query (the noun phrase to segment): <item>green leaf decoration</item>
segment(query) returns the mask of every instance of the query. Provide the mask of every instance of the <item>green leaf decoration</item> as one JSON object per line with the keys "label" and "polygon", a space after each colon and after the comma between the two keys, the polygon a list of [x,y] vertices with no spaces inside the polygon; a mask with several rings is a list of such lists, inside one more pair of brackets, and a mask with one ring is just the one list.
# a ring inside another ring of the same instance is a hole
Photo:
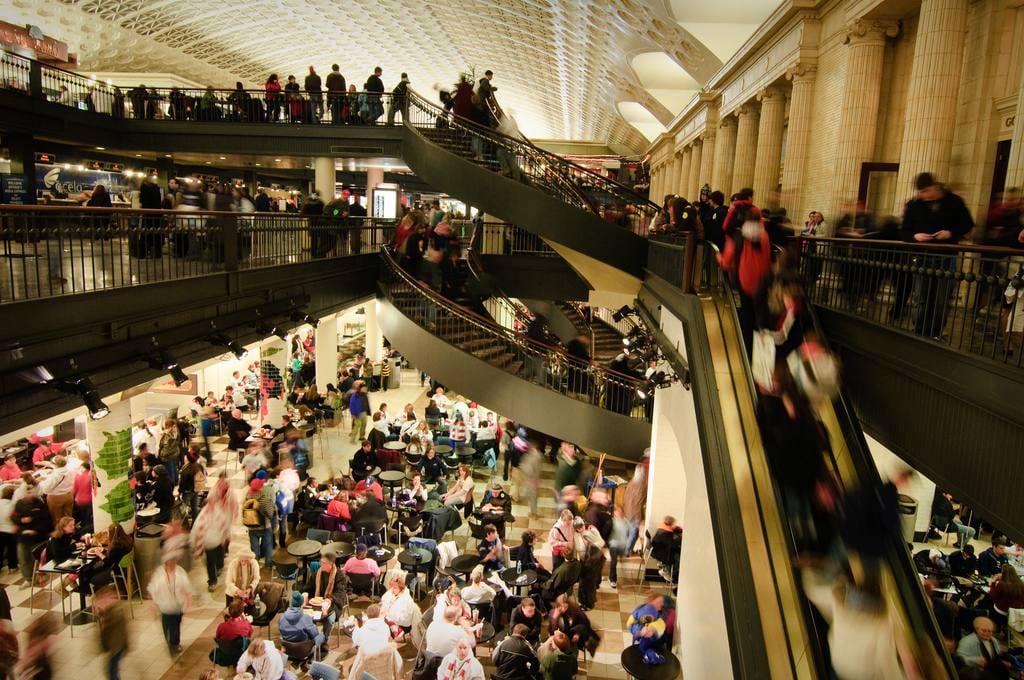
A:
{"label": "green leaf decoration", "polygon": [[272,347],[260,348],[261,356],[266,357],[272,356],[282,351],[283,350],[279,347],[270,346]]}
{"label": "green leaf decoration", "polygon": [[105,503],[100,505],[100,508],[109,514],[113,522],[118,523],[122,523],[132,519],[134,515],[134,503],[129,482],[127,480],[123,480],[107,492]]}
{"label": "green leaf decoration", "polygon": [[110,479],[122,478],[127,473],[128,465],[132,455],[131,427],[113,432],[102,432],[106,439],[95,457],[95,462],[98,467],[105,472]]}

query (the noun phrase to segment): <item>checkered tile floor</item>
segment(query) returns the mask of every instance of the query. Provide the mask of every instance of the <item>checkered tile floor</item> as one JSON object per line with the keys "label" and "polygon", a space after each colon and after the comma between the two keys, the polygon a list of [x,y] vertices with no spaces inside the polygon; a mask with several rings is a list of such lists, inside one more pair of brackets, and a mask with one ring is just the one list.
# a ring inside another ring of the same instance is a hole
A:
{"label": "checkered tile floor", "polygon": [[[200,561],[190,572],[194,596],[192,610],[183,618],[182,631],[183,654],[172,659],[167,654],[158,617],[150,602],[133,602],[134,618],[130,623],[130,650],[121,663],[122,678],[158,678],[176,680],[195,678],[213,666],[207,656],[213,645],[213,635],[224,609],[223,583],[212,593],[207,593],[204,568]],[[615,679],[627,677],[618,662],[622,649],[630,644],[630,635],[623,632],[627,616],[651,590],[669,593],[666,583],[635,585],[640,559],[630,557],[620,564],[619,589],[612,589],[605,574],[595,608],[587,614],[602,636],[596,655],[582,664],[578,678]],[[74,638],[68,625],[62,622],[54,655],[56,678],[106,678],[105,659],[98,651],[96,625],[90,621],[74,627]],[[22,631],[34,617],[48,610],[61,615],[60,593],[39,589],[31,599],[29,586],[17,572],[2,571],[0,575],[12,604],[15,629]],[[348,423],[342,423],[336,428],[327,428],[310,442],[313,453],[313,476],[323,479],[337,470],[346,469],[354,448],[348,441]],[[527,528],[534,529],[543,542],[555,518],[554,499],[541,497],[537,514],[531,516],[527,506],[513,505],[516,522],[508,528],[509,543],[518,544],[518,533]],[[427,404],[417,371],[406,370],[401,388],[371,395],[374,407],[385,401],[394,413],[407,403],[414,403],[418,412]],[[349,638],[332,636],[332,650],[325,661],[346,670],[353,655]],[[214,459],[211,479],[230,457],[225,436],[210,440]],[[240,498],[244,493],[243,473],[228,463],[229,479]],[[231,552],[248,545],[247,533],[239,522],[235,528]],[[465,524],[455,535],[461,553],[472,542]],[[416,651],[409,642],[399,648],[410,672]],[[550,566],[550,550],[541,542],[536,554]],[[552,481],[554,466],[544,462],[541,479]],[[479,655],[488,675],[492,670],[488,648]],[[64,607],[78,606],[77,594],[64,600]],[[488,481],[477,473],[478,491]],[[222,677],[234,677],[227,669],[219,669]],[[288,561],[287,553],[278,548],[278,556]],[[270,632],[277,637],[276,621]],[[272,576],[265,571],[264,580]]]}

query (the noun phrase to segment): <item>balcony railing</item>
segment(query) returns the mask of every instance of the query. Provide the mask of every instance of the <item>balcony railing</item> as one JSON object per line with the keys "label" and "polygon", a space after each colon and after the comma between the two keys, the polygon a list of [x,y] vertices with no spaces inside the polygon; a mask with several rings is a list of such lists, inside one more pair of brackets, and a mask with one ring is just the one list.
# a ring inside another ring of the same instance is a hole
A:
{"label": "balcony railing", "polygon": [[559,348],[532,341],[523,335],[459,306],[412,277],[397,264],[388,250],[383,248],[381,282],[385,297],[406,317],[452,345],[505,371],[559,393],[630,417],[649,422],[648,409],[637,403],[637,390],[642,384],[639,380],[572,357]]}
{"label": "balcony railing", "polygon": [[194,211],[135,210],[120,208],[80,208],[0,205],[0,236],[2,240],[2,259],[0,263],[0,304],[19,301],[182,279],[219,272],[299,263],[378,251],[392,236],[395,221],[369,218],[336,218],[291,214]]}
{"label": "balcony railing", "polygon": [[1024,330],[1024,290],[1022,286],[1024,251],[992,247],[907,244],[898,242],[824,238],[793,239],[799,255],[799,269],[809,301],[818,306],[846,313],[882,326],[913,334],[958,351],[1018,366],[1022,365],[1021,335]]}
{"label": "balcony railing", "polygon": [[482,228],[482,232],[477,240],[478,246],[478,253],[484,255],[515,255],[549,257],[559,256],[542,238],[531,232],[509,223],[484,222]]}

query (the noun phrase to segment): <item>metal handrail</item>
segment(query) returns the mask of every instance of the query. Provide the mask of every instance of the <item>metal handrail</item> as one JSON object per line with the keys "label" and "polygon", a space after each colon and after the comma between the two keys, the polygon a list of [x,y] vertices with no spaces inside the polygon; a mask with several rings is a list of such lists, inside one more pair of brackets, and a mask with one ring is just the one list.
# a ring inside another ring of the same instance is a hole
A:
{"label": "metal handrail", "polygon": [[996,256],[1024,256],[1024,247],[1016,248],[1001,246],[990,246],[965,243],[949,244],[908,241],[902,241],[845,237],[791,236],[786,238],[786,243],[798,243],[802,245],[813,243],[833,243],[848,246],[870,246],[874,247],[942,253],[971,253],[988,254]]}
{"label": "metal handrail", "polygon": [[[512,300],[504,291],[499,284],[495,283],[493,287],[496,294],[492,295],[492,299],[496,300],[498,304],[504,308],[511,318],[520,323],[525,329],[533,321],[533,315],[526,308]],[[477,247],[484,222],[480,221],[474,226],[467,249],[467,264],[472,275],[479,281],[483,269],[480,262]]]}
{"label": "metal handrail", "polygon": [[400,267],[389,248],[381,248],[382,259],[391,273],[399,278],[419,295],[441,308],[486,333],[523,349],[529,353],[536,355],[556,356],[560,364],[573,366],[586,372],[596,378],[608,379],[622,387],[634,390],[642,385],[643,381],[602,366],[593,362],[585,362],[568,354],[564,349],[541,343],[516,333],[495,323],[491,320],[460,306],[437,293],[423,283],[415,279]]}

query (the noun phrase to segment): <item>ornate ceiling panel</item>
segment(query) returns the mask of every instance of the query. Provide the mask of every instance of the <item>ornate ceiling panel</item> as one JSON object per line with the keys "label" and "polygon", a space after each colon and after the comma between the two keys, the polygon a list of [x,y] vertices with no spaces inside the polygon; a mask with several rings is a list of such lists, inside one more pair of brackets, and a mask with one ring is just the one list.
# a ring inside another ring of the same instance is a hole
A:
{"label": "ornate ceiling panel", "polygon": [[259,0],[198,3],[179,0],[7,0],[1,13],[20,23],[37,23],[46,32],[69,43],[84,70],[109,71],[168,72],[216,86],[231,86],[236,79],[258,88],[270,72],[303,78],[310,64],[323,76],[337,62],[348,80],[360,87],[375,65],[383,66],[386,87],[395,84],[401,71],[408,71],[414,88],[429,96],[435,87],[450,86],[462,71],[493,69],[499,100],[529,137],[603,141],[643,149],[646,141],[618,115],[616,104],[637,86],[628,62],[633,54],[663,49],[701,84],[719,68],[721,61],[674,20],[662,0],[352,0]]}

